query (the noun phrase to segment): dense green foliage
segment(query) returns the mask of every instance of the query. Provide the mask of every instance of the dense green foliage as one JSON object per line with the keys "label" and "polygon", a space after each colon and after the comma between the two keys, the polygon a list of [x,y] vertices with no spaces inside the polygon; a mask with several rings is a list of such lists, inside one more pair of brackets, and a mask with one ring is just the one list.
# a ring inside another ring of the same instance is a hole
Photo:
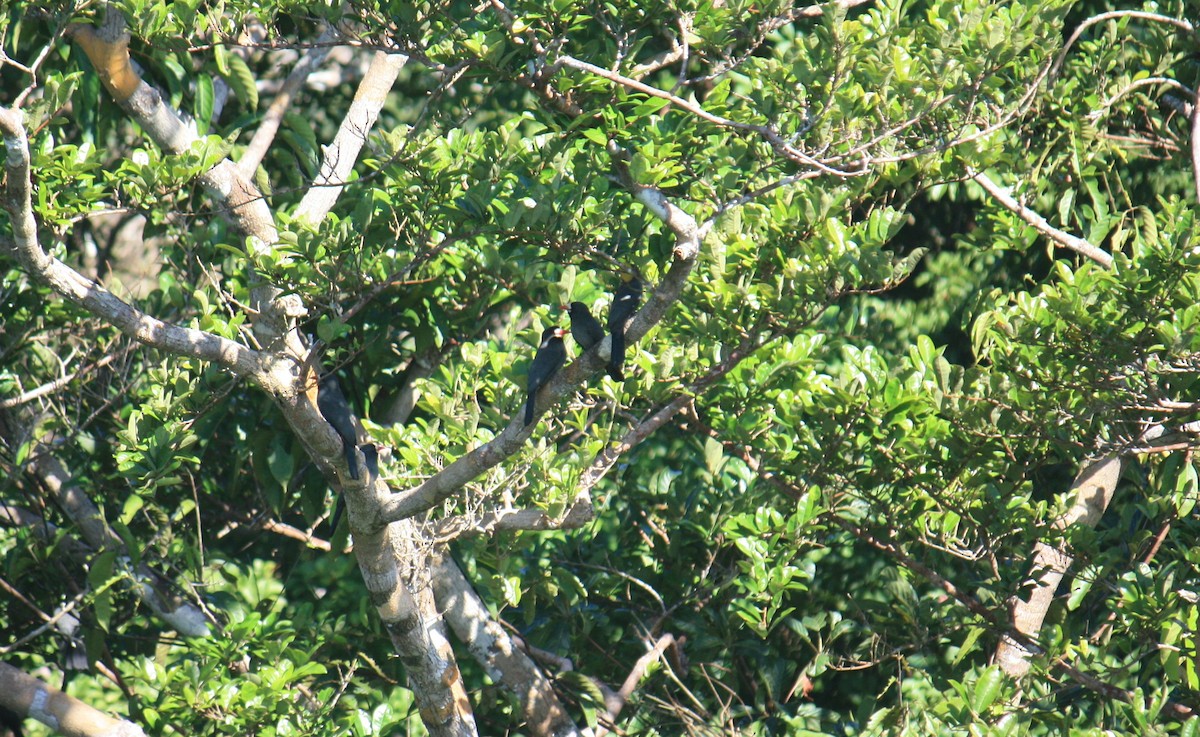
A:
{"label": "dense green foliage", "polygon": [[[555,685],[582,724],[602,706],[590,677],[618,687],[653,636],[672,633],[680,644],[648,673],[618,721],[623,734],[1194,734],[1198,722],[1167,718],[1165,702],[1200,708],[1198,482],[1185,423],[1197,419],[1200,281],[1187,118],[1166,105],[1167,78],[1196,89],[1195,38],[1157,20],[1123,17],[1092,25],[1051,72],[1071,28],[1109,7],[1102,3],[882,1],[787,19],[785,2],[660,2],[354,3],[353,42],[411,55],[336,210],[313,231],[290,218],[355,92],[353,76],[298,97],[255,177],[277,218],[281,242],[256,255],[194,181],[222,156],[237,161],[294,57],[278,50],[307,43],[348,10],[335,3],[122,1],[135,60],[174,107],[197,118],[206,143],[187,157],[165,155],[135,129],[61,30],[98,12],[92,3],[12,3],[0,19],[4,54],[39,73],[0,66],[0,103],[11,107],[24,89],[43,246],[161,319],[248,341],[250,291],[259,277],[303,298],[312,316],[301,329],[331,345],[327,358],[376,441],[394,449],[384,475],[405,490],[497,434],[524,402],[524,372],[542,330],[574,299],[604,315],[622,263],[656,284],[671,265],[674,235],[616,176],[610,141],[630,154],[629,173],[711,227],[684,295],[630,355],[623,385],[599,376],[543,419],[524,450],[477,479],[429,520],[510,505],[563,513],[594,456],[669,401],[691,396],[687,409],[631,449],[592,493],[597,516],[582,529],[465,537],[449,547],[492,610],[532,645],[573,661]],[[78,378],[13,407],[0,450],[0,501],[33,510],[58,526],[48,539],[29,527],[0,527],[0,578],[29,601],[0,595],[6,661],[45,676],[61,661],[60,639],[25,636],[66,601],[77,599],[88,651],[120,674],[121,688],[96,674],[72,675],[69,690],[94,705],[127,713],[151,734],[422,734],[405,678],[348,554],[313,550],[264,524],[276,520],[327,537],[332,494],[267,395],[218,368],[139,346],[30,281],[14,255],[0,250],[0,401],[78,371]],[[219,639],[173,637],[131,596],[127,570],[108,552],[66,556],[72,526],[25,470],[32,434],[52,432],[70,474],[100,507],[133,556],[187,583],[226,626]],[[1038,540],[1067,546],[1076,559],[1041,633],[1042,652],[1019,687],[990,664],[1012,596],[1021,594]],[[1116,451],[1128,461],[1114,501],[1098,527],[1053,528],[1085,461]],[[984,171],[1055,226],[1113,254],[1111,270],[1054,245],[970,180]],[[512,698],[461,649],[460,661],[482,734],[522,734]],[[704,109],[705,115],[559,60],[567,56],[628,77],[676,44],[687,53],[637,79]],[[1145,431],[1160,422],[1175,444],[1147,453]],[[1115,698],[1063,670],[1064,662],[1130,698]],[[235,46],[253,16],[266,33],[257,46]],[[1180,19],[1188,8],[1172,1],[1154,11]],[[964,597],[995,613],[993,622],[968,609]],[[210,123],[223,84],[233,91]],[[396,409],[415,390],[412,414]]]}

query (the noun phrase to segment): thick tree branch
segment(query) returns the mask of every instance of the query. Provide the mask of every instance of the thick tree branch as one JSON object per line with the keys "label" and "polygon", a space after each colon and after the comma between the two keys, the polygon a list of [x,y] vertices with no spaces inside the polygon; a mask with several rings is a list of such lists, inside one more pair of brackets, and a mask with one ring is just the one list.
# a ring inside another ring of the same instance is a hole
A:
{"label": "thick tree branch", "polygon": [[1044,218],[1019,202],[982,172],[973,176],[974,180],[998,202],[1055,243],[1086,257],[1105,268],[1112,268],[1113,259],[1111,255],[1083,239],[1051,226]]}
{"label": "thick tree branch", "polygon": [[[124,18],[116,9],[108,8],[100,28],[80,24],[70,27],[70,34],[88,57],[99,74],[101,81],[114,99],[158,146],[170,153],[178,155],[189,152],[198,139],[195,130],[183,122],[179,114],[164,102],[159,92],[140,78],[130,62],[128,50],[129,35],[125,29]],[[279,240],[271,212],[260,192],[240,171],[232,161],[224,159],[198,179],[215,201],[224,206],[224,213],[240,231],[251,237],[254,248],[265,248]]]}
{"label": "thick tree branch", "polygon": [[[122,14],[109,6],[99,27],[79,24],[70,27],[71,34],[96,68],[103,83],[114,99],[160,148],[172,154],[186,154],[199,139],[193,127],[184,123],[179,114],[164,102],[160,93],[140,78],[130,61],[128,49],[129,37]],[[247,235],[250,247],[254,253],[267,253],[279,239],[271,211],[261,193],[230,159],[226,158],[199,176],[198,180],[219,207],[220,211],[238,230]],[[274,354],[285,354],[295,360],[303,355],[303,346],[298,333],[291,328],[292,321],[308,313],[296,295],[282,296],[280,290],[257,279],[251,291],[253,329],[260,345]],[[293,378],[276,389],[283,392],[297,391]]]}
{"label": "thick tree branch", "polygon": [[[1027,599],[1019,595],[1010,600],[1013,627],[1031,641],[1035,641],[1061,582],[1073,561],[1073,556],[1063,548],[1041,542],[1035,544],[1031,574],[1034,578],[1027,589]],[[1053,522],[1053,529],[1066,532],[1071,526],[1095,527],[1111,501],[1121,471],[1122,463],[1120,455],[1112,454],[1086,466],[1069,489],[1074,496],[1071,507]],[[1005,634],[996,650],[995,661],[1006,673],[1015,678],[1025,675],[1029,670],[1032,651],[1009,634]]]}
{"label": "thick tree branch", "polygon": [[353,101],[333,141],[328,145],[316,179],[297,208],[296,217],[312,225],[319,223],[334,206],[345,185],[373,126],[400,71],[408,60],[407,55],[379,52],[375,53],[369,69],[360,83]]}
{"label": "thick tree branch", "polygon": [[33,719],[68,737],[141,737],[145,734],[140,726],[129,721],[114,719],[79,700],[43,683],[8,664],[0,662],[0,707],[23,718]]}
{"label": "thick tree branch", "polygon": [[[383,526],[374,523],[375,516],[367,510],[377,510],[389,489],[381,477],[364,475],[357,481],[341,475],[344,464],[335,464],[339,475],[334,475],[329,459],[341,459],[341,441],[318,415],[312,436],[300,430],[316,411],[308,398],[303,395],[277,401],[309,455],[319,462],[346,498],[348,522],[354,537],[354,554],[371,600],[404,664],[425,726],[437,737],[468,737],[476,734],[470,703],[438,611],[429,594],[427,552],[417,547],[423,536],[410,519]],[[331,451],[315,448],[316,443],[331,444]]]}
{"label": "thick tree branch", "polygon": [[[432,587],[432,563],[426,551],[417,548],[419,533],[413,522],[406,520],[383,527],[382,541],[362,544],[356,532],[355,552],[374,604],[397,652],[405,666],[423,723],[433,737],[474,737],[477,733],[469,700],[456,659],[446,634],[442,613],[436,604]],[[389,569],[398,577],[390,581],[367,575]],[[405,562],[403,570],[398,564],[400,560]]]}
{"label": "thick tree branch", "polygon": [[490,677],[512,692],[520,700],[524,722],[537,737],[573,737],[582,734],[558,699],[553,686],[540,669],[525,655],[499,623],[493,618],[456,563],[446,555],[440,555],[434,561],[433,587],[439,607],[459,640],[466,644],[473,657],[485,668]]}
{"label": "thick tree branch", "polygon": [[1192,112],[1190,122],[1190,136],[1191,154],[1194,180],[1194,184],[1197,200],[1200,201],[1200,112],[1200,104],[1196,104],[1196,98],[1193,94],[1193,99]]}

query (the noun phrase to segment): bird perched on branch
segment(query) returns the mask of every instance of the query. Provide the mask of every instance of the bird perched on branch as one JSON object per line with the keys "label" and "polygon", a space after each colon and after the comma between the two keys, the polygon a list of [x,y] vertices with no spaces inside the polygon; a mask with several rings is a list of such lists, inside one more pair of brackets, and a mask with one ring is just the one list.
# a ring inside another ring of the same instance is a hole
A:
{"label": "bird perched on branch", "polygon": [[570,303],[569,312],[572,336],[585,352],[601,342],[604,336],[604,331],[598,320],[591,314],[587,306],[578,301]]}
{"label": "bird perched on branch", "polygon": [[379,447],[372,443],[367,443],[359,446],[359,450],[363,454],[365,463],[368,473],[368,488],[373,487],[379,478]]}
{"label": "bird perched on branch", "polygon": [[328,423],[332,426],[343,442],[344,455],[351,479],[358,480],[359,474],[356,452],[358,438],[353,413],[334,375],[329,373],[318,385],[317,406],[320,413]]}
{"label": "bird perched on branch", "polygon": [[[379,460],[378,447],[372,443],[366,443],[358,446],[359,450],[363,455],[368,474],[368,489],[373,488],[379,476]],[[331,538],[336,534],[337,528],[346,508],[345,495],[340,494],[333,515],[330,521],[330,532]]]}
{"label": "bird perched on branch", "polygon": [[561,367],[565,361],[566,353],[563,338],[565,333],[559,326],[551,326],[543,332],[541,342],[528,369],[528,397],[525,409],[524,425],[533,423],[536,395],[538,390],[546,384]]}
{"label": "bird perched on branch", "polygon": [[621,282],[615,291],[613,301],[609,309],[608,328],[612,336],[611,352],[607,372],[617,381],[624,380],[623,367],[625,355],[625,325],[637,310],[642,298],[643,284],[635,273],[621,273]]}
{"label": "bird perched on branch", "polygon": [[[604,336],[604,331],[598,320],[594,317],[582,302],[571,302],[569,309],[569,314],[571,322],[571,331],[575,340],[585,351],[590,349],[601,342]],[[610,367],[606,367],[609,375],[618,380],[622,377],[613,373]]]}

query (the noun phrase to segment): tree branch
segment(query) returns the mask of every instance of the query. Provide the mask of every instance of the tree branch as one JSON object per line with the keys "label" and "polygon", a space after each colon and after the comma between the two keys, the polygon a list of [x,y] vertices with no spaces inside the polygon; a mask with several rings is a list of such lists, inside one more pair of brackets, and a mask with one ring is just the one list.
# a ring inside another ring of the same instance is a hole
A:
{"label": "tree branch", "polygon": [[434,524],[432,536],[442,543],[482,535],[490,535],[498,532],[578,529],[592,520],[594,516],[589,497],[578,498],[560,517],[554,517],[539,509],[502,509],[486,513],[477,519],[466,515],[458,515],[441,520]]}
{"label": "tree branch", "polygon": [[76,371],[66,374],[55,380],[15,396],[0,400],[0,410],[13,408],[38,398],[58,391],[80,376],[106,366],[118,357],[119,353],[110,353]]}
{"label": "tree branch", "polygon": [[568,737],[582,734],[554,693],[554,687],[534,662],[527,657],[498,622],[494,619],[457,564],[446,555],[438,555],[434,561],[433,587],[440,609],[460,641],[466,644],[473,657],[484,667],[488,675],[514,694],[520,702],[525,723],[537,737]]}
{"label": "tree branch", "polygon": [[1186,20],[1149,12],[1130,10],[1120,10],[1102,13],[1087,19],[1080,24],[1065,43],[1051,71],[1051,76],[1057,76],[1059,72],[1067,54],[1086,29],[1099,23],[1123,17],[1127,17],[1158,22],[1173,26],[1186,33],[1194,32],[1194,26]]}
{"label": "tree branch", "polygon": [[79,700],[43,683],[6,663],[0,662],[0,704],[4,709],[21,717],[33,719],[68,737],[145,737],[142,728],[133,722],[112,718]]}
{"label": "tree branch", "polygon": [[47,284],[58,294],[108,322],[139,342],[179,355],[188,356],[223,366],[237,374],[261,380],[264,373],[259,354],[246,346],[199,330],[172,325],[152,317],[121,300],[96,282],[87,279],[66,264],[45,252],[38,241],[37,228],[32,209],[29,147],[19,111],[0,107],[0,134],[4,139],[6,149],[4,207],[10,214],[18,259],[31,275]]}
{"label": "tree branch", "polygon": [[1103,116],[1103,111],[1108,109],[1123,97],[1142,87],[1155,86],[1166,86],[1184,94],[1189,98],[1194,98],[1195,94],[1191,89],[1177,80],[1167,77],[1156,76],[1139,79],[1132,82],[1114,93],[1101,103],[1099,109],[1091,111],[1087,117],[1092,120],[1097,120]]}
{"label": "tree branch", "polygon": [[[620,689],[616,692],[606,691],[605,696],[606,720],[610,723],[614,724],[624,706],[635,691],[650,665],[661,657],[667,648],[675,644],[675,637],[670,634],[664,634],[639,658],[631,669]],[[601,737],[613,731],[602,725],[596,731],[596,737]]]}
{"label": "tree branch", "polygon": [[286,112],[294,98],[310,75],[315,72],[329,54],[332,44],[339,35],[335,28],[327,26],[311,47],[307,49],[284,82],[275,98],[264,114],[253,137],[244,150],[238,164],[240,174],[248,179],[253,177],[255,172],[274,140]]}
{"label": "tree branch", "polygon": [[1193,93],[1193,101],[1191,118],[1190,123],[1190,136],[1191,152],[1194,180],[1194,185],[1198,201],[1200,199],[1200,111],[1200,104],[1195,104],[1196,97]]}
{"label": "tree branch", "polygon": [[[883,539],[864,527],[844,519],[832,512],[822,515],[825,519],[893,559],[899,564],[942,589],[962,605],[988,623],[1004,638],[1019,647],[1027,656],[1046,652],[1036,640],[1036,634],[1027,634],[1007,622],[1005,618],[931,568],[913,558],[897,543]],[[1081,488],[1083,492],[1063,518],[1063,525],[1095,523],[1097,513],[1104,514],[1099,502],[1105,493],[1101,486],[1105,480],[1103,474],[1110,473],[1112,469],[1105,458],[1092,465],[1097,474],[1094,478],[1086,470],[1072,488]],[[1064,658],[1060,658],[1051,664],[1053,668],[1065,672],[1076,682],[1097,693],[1129,703],[1136,697],[1134,693],[1106,683],[1077,667]],[[740,455],[755,475],[793,499],[801,499],[804,493],[778,474],[764,467],[749,447]],[[1185,719],[1195,714],[1195,708],[1175,702],[1168,702],[1164,708],[1173,718]],[[1083,487],[1089,480],[1097,485],[1089,490]]]}
{"label": "tree branch", "polygon": [[316,179],[297,208],[296,217],[314,226],[323,219],[336,202],[346,183],[373,126],[400,71],[408,60],[406,55],[379,51],[374,54],[370,67],[359,85],[354,99],[333,140],[325,149],[325,155]]}
{"label": "tree branch", "polygon": [[[189,636],[202,637],[210,635],[208,619],[200,608],[175,593],[175,586],[164,576],[143,563],[133,566],[123,541],[108,525],[98,507],[78,484],[55,454],[56,443],[49,437],[31,437],[27,468],[49,494],[54,503],[71,519],[93,551],[113,550],[121,553],[118,564],[135,584],[132,592],[163,621],[180,633]],[[35,424],[0,410],[0,435],[15,448],[26,439],[17,436],[19,427],[31,427]]]}
{"label": "tree branch", "polygon": [[[113,98],[157,145],[167,152],[178,155],[187,153],[198,140],[195,130],[183,122],[179,114],[164,102],[159,92],[140,78],[130,61],[128,50],[129,37],[122,14],[114,8],[108,8],[100,28],[79,24],[70,27],[69,34],[86,54],[98,73],[102,82]],[[223,212],[240,231],[251,237],[253,248],[262,249],[279,240],[270,210],[261,194],[231,160],[225,159],[197,178],[215,201],[226,206]]]}
{"label": "tree branch", "polygon": [[[393,495],[380,506],[373,522],[375,527],[412,516],[431,508],[456,492],[477,476],[499,464],[519,450],[536,427],[536,423],[526,427],[518,413],[495,438],[465,455],[414,488]],[[661,320],[679,298],[699,255],[701,230],[693,217],[675,205],[657,188],[640,186],[628,180],[628,185],[638,199],[660,218],[675,235],[674,262],[660,283],[650,294],[645,304],[629,322],[625,334],[628,345],[633,345]],[[576,390],[586,378],[597,373],[604,364],[603,354],[610,350],[612,336],[607,336],[600,345],[585,353],[555,375],[537,397],[535,411],[539,415],[556,402]],[[615,161],[618,173],[623,165]],[[610,145],[610,151],[619,150]]]}
{"label": "tree branch", "polygon": [[852,171],[836,169],[801,151],[791,144],[776,130],[770,126],[740,122],[711,113],[698,104],[634,79],[575,58],[569,55],[561,55],[554,60],[556,64],[595,75],[632,90],[667,101],[672,105],[697,117],[720,127],[748,132],[758,135],[780,154],[795,163],[816,169],[826,174],[842,177],[850,177],[862,174],[860,170]]}
{"label": "tree branch", "polygon": [[[1035,577],[1021,594],[1010,599],[1012,626],[1030,640],[1036,639],[1061,582],[1073,561],[1073,556],[1064,549],[1040,541],[1035,545],[1031,573]],[[1053,529],[1064,531],[1075,525],[1094,528],[1111,501],[1121,471],[1122,461],[1119,455],[1113,454],[1104,457],[1085,467],[1069,489],[1074,495],[1071,507],[1053,522]],[[1030,666],[1029,660],[1033,652],[1006,632],[997,648],[994,661],[1011,677],[1018,678],[1026,674]]]}
{"label": "tree branch", "polygon": [[1111,255],[1083,239],[1051,226],[1043,217],[1020,203],[981,171],[972,178],[998,202],[1055,243],[1086,257],[1105,268],[1112,268],[1113,259]]}

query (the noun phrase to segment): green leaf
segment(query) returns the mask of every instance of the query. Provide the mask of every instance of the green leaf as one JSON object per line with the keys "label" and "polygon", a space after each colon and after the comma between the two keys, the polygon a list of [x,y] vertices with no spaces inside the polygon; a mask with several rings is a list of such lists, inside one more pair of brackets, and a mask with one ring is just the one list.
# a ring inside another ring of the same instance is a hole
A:
{"label": "green leaf", "polygon": [[971,627],[967,629],[967,634],[961,646],[959,647],[952,660],[952,664],[957,665],[968,655],[976,650],[976,645],[979,639],[986,631],[983,627]]}
{"label": "green leaf", "polygon": [[582,129],[582,133],[587,139],[600,146],[607,147],[608,142],[608,138],[602,130],[592,127],[594,128],[586,128]]}
{"label": "green leaf", "polygon": [[724,463],[724,449],[720,442],[711,437],[706,437],[704,444],[704,455],[706,468],[710,474],[716,474]]}
{"label": "green leaf", "polygon": [[258,102],[258,95],[255,77],[245,61],[239,56],[235,54],[229,54],[225,56],[228,72],[223,76],[230,85],[238,99],[251,111],[257,110]]}
{"label": "green leaf", "polygon": [[997,665],[984,670],[976,682],[971,703],[972,710],[978,714],[983,714],[988,710],[998,697],[1005,682],[1006,677]]}
{"label": "green leaf", "polygon": [[195,93],[195,104],[193,113],[197,124],[197,130],[202,135],[208,132],[213,115],[215,100],[215,93],[211,77],[205,74],[200,74],[195,81],[196,86]]}

